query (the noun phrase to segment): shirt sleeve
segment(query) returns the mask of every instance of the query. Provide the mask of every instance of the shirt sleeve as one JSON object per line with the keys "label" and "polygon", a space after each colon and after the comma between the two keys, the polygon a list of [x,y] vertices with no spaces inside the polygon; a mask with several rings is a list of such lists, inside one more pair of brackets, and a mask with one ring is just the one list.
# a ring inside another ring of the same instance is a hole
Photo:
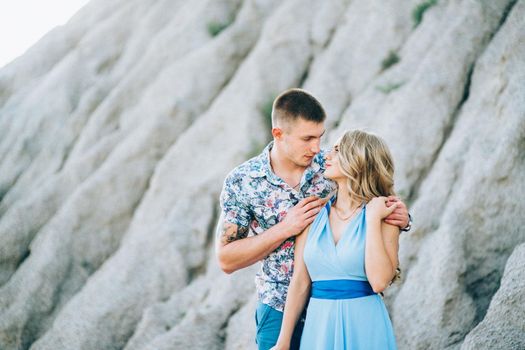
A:
{"label": "shirt sleeve", "polygon": [[248,228],[253,218],[251,210],[249,209],[247,196],[243,196],[243,192],[241,187],[242,181],[239,175],[229,175],[225,180],[220,197],[220,204],[224,220],[228,222],[236,225],[239,227],[244,227]]}

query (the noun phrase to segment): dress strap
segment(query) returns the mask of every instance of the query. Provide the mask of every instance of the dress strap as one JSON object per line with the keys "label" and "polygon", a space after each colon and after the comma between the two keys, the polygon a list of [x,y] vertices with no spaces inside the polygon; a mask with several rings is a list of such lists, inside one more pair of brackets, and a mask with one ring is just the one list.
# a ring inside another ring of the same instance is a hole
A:
{"label": "dress strap", "polygon": [[332,205],[335,201],[336,200],[336,196],[334,195],[333,197],[329,199],[325,205],[326,210],[327,208],[327,213],[330,214],[330,210]]}

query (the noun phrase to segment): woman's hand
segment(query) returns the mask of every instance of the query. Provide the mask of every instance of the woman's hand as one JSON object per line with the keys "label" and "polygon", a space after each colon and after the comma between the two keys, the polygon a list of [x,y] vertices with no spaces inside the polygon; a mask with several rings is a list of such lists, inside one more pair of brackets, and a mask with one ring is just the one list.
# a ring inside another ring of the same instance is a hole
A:
{"label": "woman's hand", "polygon": [[275,346],[270,349],[271,350],[289,350],[290,348],[289,344],[288,346],[287,346],[283,344],[279,343],[278,342]]}
{"label": "woman's hand", "polygon": [[393,196],[388,196],[387,206],[393,205],[392,204],[397,202],[397,206],[393,213],[386,217],[384,220],[385,223],[395,226],[398,226],[401,230],[407,227],[409,223],[409,215],[408,210],[405,203],[397,197]]}
{"label": "woman's hand", "polygon": [[367,215],[370,217],[376,218],[381,220],[390,215],[397,207],[398,203],[394,203],[388,208],[386,204],[389,198],[385,197],[376,197],[369,201],[366,207],[367,209]]}

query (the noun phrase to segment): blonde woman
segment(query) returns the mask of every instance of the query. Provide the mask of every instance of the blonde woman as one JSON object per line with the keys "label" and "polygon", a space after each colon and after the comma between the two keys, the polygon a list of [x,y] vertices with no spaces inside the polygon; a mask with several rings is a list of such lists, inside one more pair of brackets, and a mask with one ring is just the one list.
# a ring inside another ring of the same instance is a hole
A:
{"label": "blonde woman", "polygon": [[306,320],[300,346],[300,350],[353,349],[397,349],[391,321],[380,294],[397,275],[399,228],[382,220],[395,210],[397,204],[387,207],[387,196],[394,194],[393,183],[394,166],[389,149],[381,138],[370,133],[356,130],[346,132],[327,155],[325,177],[334,180],[338,186],[337,195],[329,201],[309,227],[296,240],[293,277],[288,292],[279,340],[273,349],[289,349],[291,337],[296,323],[309,298]]}

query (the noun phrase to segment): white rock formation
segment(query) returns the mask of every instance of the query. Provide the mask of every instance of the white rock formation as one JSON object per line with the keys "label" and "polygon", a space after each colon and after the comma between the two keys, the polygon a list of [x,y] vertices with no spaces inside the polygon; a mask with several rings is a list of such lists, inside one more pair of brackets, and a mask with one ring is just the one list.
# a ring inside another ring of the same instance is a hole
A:
{"label": "white rock formation", "polygon": [[486,315],[485,319],[472,330],[465,339],[461,349],[521,349],[525,348],[525,325],[523,321],[523,316],[525,313],[525,271],[522,266],[525,266],[525,244],[520,244],[513,252],[509,258],[506,265],[504,274],[501,280],[501,286],[493,297]]}
{"label": "white rock formation", "polygon": [[[93,0],[65,25],[50,32],[24,55],[0,70],[0,349],[254,349],[254,276],[257,265],[227,276],[218,269],[213,247],[219,194],[225,174],[236,165],[259,152],[269,139],[267,109],[273,98],[285,88],[301,86],[313,92],[329,111],[327,144],[334,141],[346,128],[363,127],[381,134],[391,146],[396,162],[396,185],[416,220],[412,232],[402,235],[400,255],[404,279],[386,293],[400,349],[471,349],[522,346],[525,323],[519,312],[525,290],[519,279],[522,249],[513,249],[525,240],[525,202],[525,68],[525,0],[438,1],[426,9],[419,25],[413,15],[424,1],[286,0],[105,1]],[[503,340],[494,329],[507,331]]]}

